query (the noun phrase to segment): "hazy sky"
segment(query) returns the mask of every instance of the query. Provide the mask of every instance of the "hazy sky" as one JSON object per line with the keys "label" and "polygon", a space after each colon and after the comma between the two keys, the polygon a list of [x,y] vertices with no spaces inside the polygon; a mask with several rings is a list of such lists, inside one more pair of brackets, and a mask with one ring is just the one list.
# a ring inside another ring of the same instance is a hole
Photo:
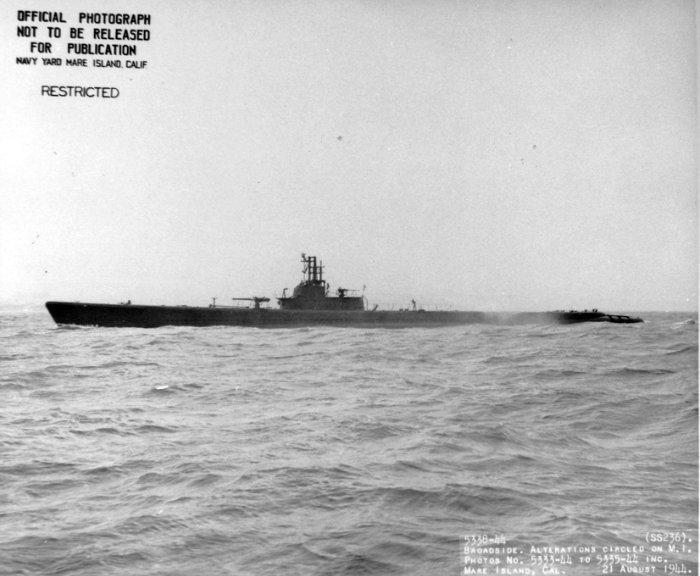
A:
{"label": "hazy sky", "polygon": [[[299,281],[301,251],[323,258],[332,287],[367,288],[368,301],[404,307],[413,296],[421,305],[486,310],[535,310],[596,307],[607,311],[697,309],[696,24],[694,2],[678,0],[544,1],[166,1],[119,2],[119,12],[150,12],[152,40],[139,46],[138,60],[148,60],[145,70],[16,66],[14,57],[29,55],[27,39],[16,37],[17,9],[62,10],[74,24],[79,10],[107,11],[105,2],[3,2],[1,6],[0,123],[0,303],[38,303],[48,299],[117,302],[207,304],[212,296],[278,295]],[[42,85],[117,86],[121,94],[116,100],[41,97]]]}

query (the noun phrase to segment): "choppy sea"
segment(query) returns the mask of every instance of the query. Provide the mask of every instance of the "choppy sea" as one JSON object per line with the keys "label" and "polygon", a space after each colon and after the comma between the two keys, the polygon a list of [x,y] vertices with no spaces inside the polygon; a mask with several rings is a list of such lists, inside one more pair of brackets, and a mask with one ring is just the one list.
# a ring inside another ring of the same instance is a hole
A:
{"label": "choppy sea", "polygon": [[656,573],[698,575],[698,335],[696,314],[646,313],[644,325],[599,324],[507,326],[485,325],[405,329],[304,328],[300,329],[200,328],[116,329],[55,326],[44,309],[0,310],[0,575],[424,575],[499,574],[583,574],[628,573],[622,568],[654,566]]}

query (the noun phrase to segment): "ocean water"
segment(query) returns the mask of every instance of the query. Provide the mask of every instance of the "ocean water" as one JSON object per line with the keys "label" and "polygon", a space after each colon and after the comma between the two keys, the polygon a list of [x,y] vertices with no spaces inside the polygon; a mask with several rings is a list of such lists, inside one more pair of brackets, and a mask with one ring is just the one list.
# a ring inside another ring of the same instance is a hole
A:
{"label": "ocean water", "polygon": [[[696,315],[648,313],[644,325],[605,324],[505,326],[477,325],[392,330],[320,328],[258,330],[232,327],[135,329],[56,327],[43,309],[4,310],[0,317],[0,574],[63,575],[371,575],[378,574],[459,575],[481,567],[486,573],[589,574],[621,573],[623,566],[654,565],[657,573],[697,574],[698,436],[698,337]],[[568,556],[536,559],[556,547],[573,547]],[[658,537],[661,558],[644,560]],[[513,547],[509,565],[499,547]],[[599,560],[604,550],[622,557]]]}

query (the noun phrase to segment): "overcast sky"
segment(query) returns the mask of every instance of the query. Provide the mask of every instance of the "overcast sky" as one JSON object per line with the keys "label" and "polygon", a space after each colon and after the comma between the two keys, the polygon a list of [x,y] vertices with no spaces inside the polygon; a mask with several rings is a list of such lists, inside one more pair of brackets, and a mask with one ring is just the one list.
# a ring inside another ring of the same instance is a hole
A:
{"label": "overcast sky", "polygon": [[[79,10],[107,11],[105,2],[23,3],[3,0],[0,77],[0,195],[0,303],[41,303],[46,299],[207,305],[211,297],[277,295],[300,280],[300,253],[315,254],[325,262],[331,287],[363,288],[370,302],[404,307],[412,297],[421,305],[484,310],[536,310],[596,307],[607,311],[697,309],[696,52],[694,3],[682,0],[516,1],[120,2],[118,10],[152,14],[151,40],[138,48],[145,70],[16,66],[14,57],[28,55],[28,39],[16,37],[17,9],[61,9],[73,23]],[[112,100],[41,97],[41,84],[118,87],[121,97]]]}

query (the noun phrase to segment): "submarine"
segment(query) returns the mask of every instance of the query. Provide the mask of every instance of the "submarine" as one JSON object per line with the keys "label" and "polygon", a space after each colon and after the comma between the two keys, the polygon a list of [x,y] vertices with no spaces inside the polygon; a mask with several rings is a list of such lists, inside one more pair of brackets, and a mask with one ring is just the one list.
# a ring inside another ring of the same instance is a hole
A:
{"label": "submarine", "polygon": [[334,294],[330,293],[329,285],[323,277],[324,266],[316,256],[301,255],[303,279],[288,297],[286,288],[277,300],[277,309],[266,306],[270,298],[257,296],[231,299],[236,303],[230,306],[217,304],[215,298],[209,306],[181,306],[132,304],[130,300],[120,304],[49,301],[44,305],[57,325],[154,328],[165,326],[232,326],[268,328],[314,326],[361,327],[369,328],[434,327],[479,323],[526,323],[543,321],[564,324],[589,322],[633,323],[642,322],[641,318],[603,313],[598,311],[561,311],[515,314],[505,321],[502,316],[476,311],[447,311],[418,309],[414,300],[410,308],[395,310],[380,310],[377,305],[368,310],[364,296],[345,288],[338,288]]}

